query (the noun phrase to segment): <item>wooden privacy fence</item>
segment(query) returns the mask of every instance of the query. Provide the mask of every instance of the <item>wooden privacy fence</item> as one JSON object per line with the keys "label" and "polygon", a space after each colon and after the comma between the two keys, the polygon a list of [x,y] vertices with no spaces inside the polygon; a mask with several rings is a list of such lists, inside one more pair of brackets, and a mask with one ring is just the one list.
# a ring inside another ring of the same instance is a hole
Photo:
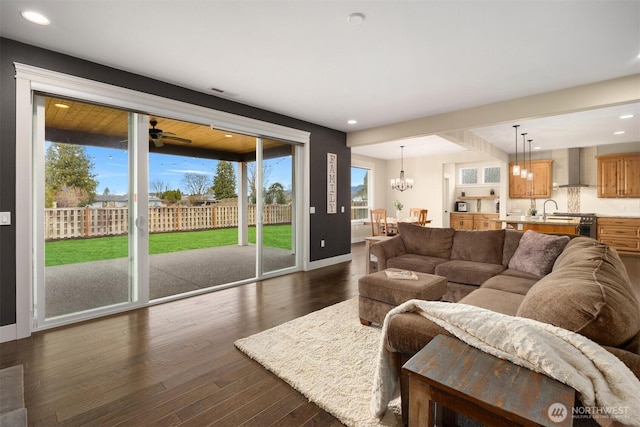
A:
{"label": "wooden privacy fence", "polygon": [[[74,208],[65,208],[45,209],[45,240],[53,240],[73,238],[100,237],[114,235],[120,235],[128,233],[128,208],[99,208],[78,207]],[[149,233],[199,230],[238,227],[238,207],[225,205],[210,205],[191,207],[173,206],[153,207],[149,208],[148,221]],[[267,225],[291,223],[292,205],[264,205],[263,210],[263,223]],[[248,225],[256,225],[256,205],[248,205]]]}

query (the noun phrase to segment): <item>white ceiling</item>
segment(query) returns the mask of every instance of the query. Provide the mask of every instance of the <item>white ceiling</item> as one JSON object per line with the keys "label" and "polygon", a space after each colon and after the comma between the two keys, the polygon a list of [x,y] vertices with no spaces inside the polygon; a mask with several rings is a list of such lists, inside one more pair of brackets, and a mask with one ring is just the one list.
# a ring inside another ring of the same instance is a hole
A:
{"label": "white ceiling", "polygon": [[[0,35],[16,40],[207,93],[214,87],[225,91],[222,97],[348,132],[634,74],[640,71],[640,0],[547,1],[525,0],[508,2],[500,0],[414,1],[253,0],[217,1],[0,0]],[[608,143],[617,121],[578,115],[519,123],[539,146]],[[513,130],[510,124],[474,131],[507,152],[514,152]],[[28,8],[47,14],[52,24],[39,27],[22,19],[19,12]],[[383,146],[357,148],[384,158],[399,157],[398,150]],[[639,141],[638,105],[635,117],[625,126],[636,127],[615,141]],[[365,15],[365,21],[358,25],[348,23],[347,16],[355,11]],[[460,148],[434,142],[417,147],[445,146],[436,150]],[[357,125],[347,125],[348,119],[357,119]],[[408,147],[415,142],[403,141]]]}

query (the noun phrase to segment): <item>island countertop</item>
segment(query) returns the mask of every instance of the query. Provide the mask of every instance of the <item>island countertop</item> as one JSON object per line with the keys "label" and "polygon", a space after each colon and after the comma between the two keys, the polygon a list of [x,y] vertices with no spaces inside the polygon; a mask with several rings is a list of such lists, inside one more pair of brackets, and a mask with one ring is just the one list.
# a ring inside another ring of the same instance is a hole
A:
{"label": "island countertop", "polygon": [[502,219],[492,220],[498,222],[503,222],[517,230],[524,231],[528,231],[529,230],[544,233],[554,233],[579,234],[580,218],[572,217],[557,217],[548,216],[545,220],[541,217],[509,216]]}
{"label": "island countertop", "polygon": [[541,217],[512,216],[511,216],[499,219],[495,219],[491,221],[498,222],[505,222],[509,224],[544,224],[563,225],[567,225],[576,226],[580,224],[580,218],[572,217],[552,217],[550,216],[545,219]]}

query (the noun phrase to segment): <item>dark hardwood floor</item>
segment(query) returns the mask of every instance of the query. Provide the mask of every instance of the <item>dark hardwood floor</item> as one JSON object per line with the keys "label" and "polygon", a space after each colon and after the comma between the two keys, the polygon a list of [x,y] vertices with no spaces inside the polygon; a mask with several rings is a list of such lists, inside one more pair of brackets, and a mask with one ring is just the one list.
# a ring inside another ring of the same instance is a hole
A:
{"label": "dark hardwood floor", "polygon": [[23,363],[25,379],[25,401],[30,426],[178,426],[220,425],[225,426],[342,426],[339,421],[235,348],[234,341],[357,295],[357,279],[364,274],[364,244],[354,245],[353,261],[317,270],[293,274],[55,329],[35,333],[27,339],[0,344],[0,368]]}
{"label": "dark hardwood floor", "polygon": [[[353,246],[353,261],[308,272],[302,272],[73,325],[35,333],[28,339],[0,344],[0,368],[23,363],[25,375],[25,399],[30,426],[169,426],[239,425],[258,426],[341,426],[340,422],[235,348],[234,341],[357,295],[357,279],[365,272],[363,244]],[[631,278],[637,286],[640,275],[640,257],[623,257]]]}

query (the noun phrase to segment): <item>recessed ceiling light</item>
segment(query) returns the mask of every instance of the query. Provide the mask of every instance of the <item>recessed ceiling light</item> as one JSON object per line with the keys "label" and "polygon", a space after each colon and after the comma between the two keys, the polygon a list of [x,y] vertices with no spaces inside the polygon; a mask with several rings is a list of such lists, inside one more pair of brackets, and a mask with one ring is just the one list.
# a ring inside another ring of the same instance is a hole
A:
{"label": "recessed ceiling light", "polygon": [[40,13],[35,11],[28,10],[26,11],[21,12],[21,16],[25,19],[33,23],[40,25],[49,25],[50,23],[49,19],[47,17]]}
{"label": "recessed ceiling light", "polygon": [[62,103],[57,103],[53,105],[55,106],[62,109],[68,109],[69,107],[70,106]]}
{"label": "recessed ceiling light", "polygon": [[620,135],[625,133],[625,131],[617,131],[612,134],[616,135]]}
{"label": "recessed ceiling light", "polygon": [[350,121],[349,119],[347,123],[351,125],[356,124],[357,124],[357,120],[351,119]]}
{"label": "recessed ceiling light", "polygon": [[534,147],[533,146],[533,150],[541,150],[542,147],[538,146]]}
{"label": "recessed ceiling light", "polygon": [[622,119],[626,119],[634,117],[634,114],[625,114],[627,115],[623,115],[618,118]]}
{"label": "recessed ceiling light", "polygon": [[230,134],[225,134],[225,137],[230,138],[232,138],[234,136]]}
{"label": "recessed ceiling light", "polygon": [[347,22],[353,25],[357,25],[362,24],[365,20],[365,15],[362,13],[353,13],[347,16]]}

